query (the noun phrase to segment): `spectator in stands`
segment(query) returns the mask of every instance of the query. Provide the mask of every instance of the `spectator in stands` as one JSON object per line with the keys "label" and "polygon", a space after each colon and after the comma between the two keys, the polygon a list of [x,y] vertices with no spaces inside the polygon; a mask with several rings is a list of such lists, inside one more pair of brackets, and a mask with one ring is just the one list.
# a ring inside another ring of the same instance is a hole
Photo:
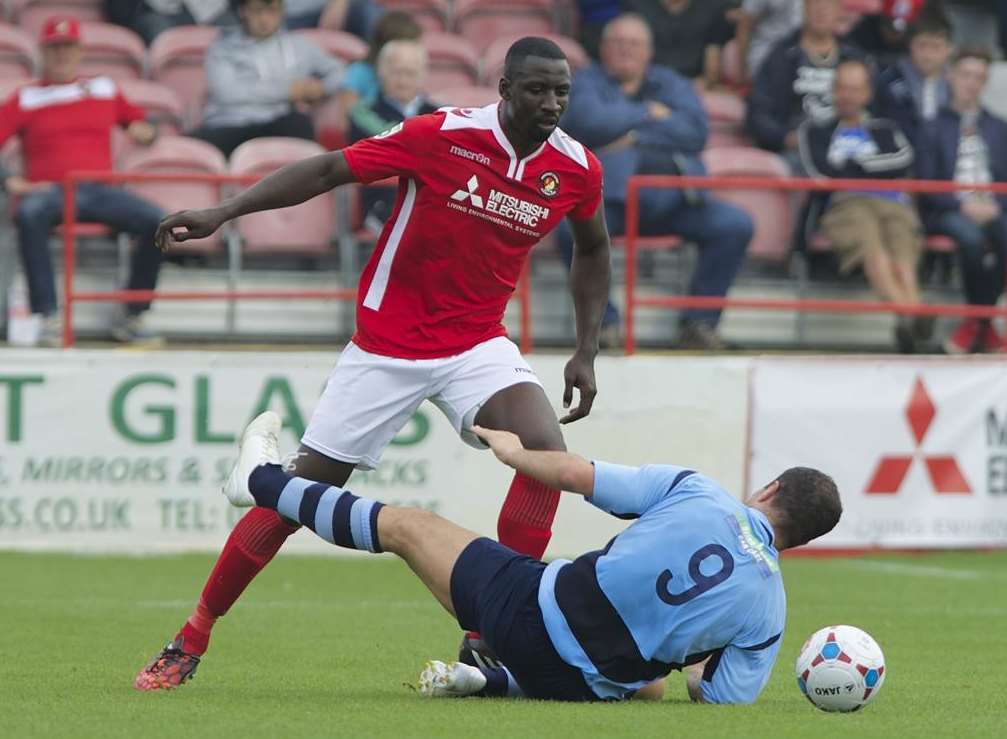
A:
{"label": "spectator in stands", "polygon": [[749,99],[745,125],[748,133],[761,148],[782,153],[795,172],[800,172],[797,129],[807,119],[815,121],[827,120],[834,115],[832,92],[835,70],[841,61],[864,57],[858,50],[841,42],[834,33],[840,10],[840,0],[804,0],[804,27],[774,46],[758,70]]}
{"label": "spectator in stands", "polygon": [[285,0],[285,23],[288,30],[320,27],[344,30],[366,40],[370,38],[374,28],[383,13],[383,9],[371,0]]}
{"label": "spectator in stands", "polygon": [[[889,191],[842,191],[829,195],[824,193],[816,210],[825,212],[820,223],[822,232],[829,238],[840,258],[840,270],[845,273],[861,265],[870,285],[881,299],[894,303],[913,305],[920,303],[917,269],[921,248],[921,227],[910,199],[905,193]],[[866,179],[908,177],[914,156],[912,145],[893,121],[868,116],[867,109],[871,96],[871,71],[862,60],[848,60],[837,67],[834,88],[836,116],[826,122],[805,121],[799,129],[800,150],[806,172],[815,177]],[[902,353],[914,353],[919,345],[929,341],[934,326],[931,318],[899,315],[895,330],[896,345]]]}
{"label": "spectator in stands", "polygon": [[869,54],[882,71],[900,60],[907,53],[910,37],[909,30],[914,20],[923,13],[945,15],[942,0],[884,0],[880,12],[866,15],[861,18],[846,37],[846,41]]}
{"label": "spectator in stands", "polygon": [[894,120],[915,146],[919,146],[918,135],[922,126],[936,117],[939,110],[947,106],[950,99],[950,89],[946,74],[947,63],[952,52],[950,23],[945,15],[937,13],[920,15],[909,25],[909,55],[881,72],[875,83],[876,93],[872,109],[877,116]]}
{"label": "spectator in stands", "polygon": [[232,25],[237,21],[230,11],[228,0],[104,0],[105,16],[109,21],[130,28],[138,33],[149,46],[162,31],[179,26],[198,24],[203,25]]}
{"label": "spectator in stands", "polygon": [[[924,131],[917,173],[924,179],[952,180],[964,184],[984,184],[1007,181],[1007,123],[982,107],[981,100],[988,77],[992,56],[986,49],[964,48],[956,53],[950,72],[951,102]],[[956,193],[922,195],[920,199],[925,224],[930,232],[949,236],[956,242],[967,302],[976,305],[995,305],[1002,294],[1007,260],[1007,198],[980,192],[961,191]],[[1002,343],[990,320],[965,319],[944,344],[949,354],[1002,350]]]}
{"label": "spectator in stands", "polygon": [[650,27],[654,42],[654,63],[670,67],[687,78],[701,80],[707,87],[719,84],[721,76],[721,54],[723,45],[732,38],[734,30],[726,15],[732,3],[727,0],[623,0],[623,10],[640,14]]}
{"label": "spectator in stands", "polygon": [[314,139],[314,129],[311,118],[305,111],[339,89],[345,70],[341,61],[326,54],[311,41],[282,29],[283,0],[236,0],[241,27],[225,33],[209,47],[205,64],[208,83],[208,96],[201,127],[190,134],[216,146],[227,156],[244,141],[265,136],[285,136],[308,139]]}
{"label": "spectator in stands", "polygon": [[804,0],[743,0],[740,10],[737,16],[736,36],[742,67],[742,79],[747,81],[753,78],[773,46],[795,32],[802,25]]}
{"label": "spectator in stands", "polygon": [[350,110],[358,101],[371,102],[377,98],[380,88],[376,67],[377,58],[384,45],[393,40],[419,40],[422,36],[422,29],[410,15],[401,11],[392,11],[385,14],[376,25],[366,58],[349,65],[339,96],[339,100],[344,110]]}
{"label": "spectator in stands", "polygon": [[[427,74],[427,53],[419,41],[396,40],[384,45],[378,55],[377,70],[380,86],[379,96],[370,103],[359,101],[350,114],[350,141],[355,142],[387,131],[403,121],[416,115],[434,112],[439,107],[427,99],[421,92]],[[373,186],[363,188],[362,195],[366,226],[378,232],[391,214],[397,191],[396,186]]]}
{"label": "spectator in stands", "polygon": [[[20,137],[24,167],[24,175],[4,175],[5,190],[17,200],[15,217],[20,253],[27,280],[32,313],[42,315],[42,344],[57,345],[62,337],[52,259],[48,244],[51,230],[63,221],[63,195],[60,183],[69,171],[110,171],[112,166],[110,135],[114,126],[123,125],[131,139],[141,144],[151,144],[157,132],[144,118],[143,110],[127,102],[110,77],[79,78],[78,71],[82,53],[78,20],[61,16],[48,19],[41,30],[41,80],[22,85],[0,107],[0,146],[14,134]],[[152,239],[163,213],[159,208],[116,186],[83,182],[76,189],[77,220],[104,224],[137,237],[127,289],[154,290],[162,258]],[[151,303],[144,301],[125,305],[111,327],[116,339],[129,342],[151,337],[143,331],[141,316]]]}
{"label": "spectator in stands", "polygon": [[[654,43],[647,22],[637,14],[624,14],[611,21],[604,30],[600,50],[601,64],[592,64],[576,75],[562,126],[596,153],[604,166],[605,213],[609,229],[614,235],[623,233],[627,178],[635,174],[701,174],[705,171],[699,156],[705,145],[708,128],[707,117],[690,81],[668,68],[651,63]],[[698,190],[656,189],[642,192],[640,229],[642,234],[676,234],[697,245],[700,253],[689,291],[694,296],[725,296],[742,263],[754,230],[750,214]],[[720,349],[726,347],[716,331],[720,310],[690,310],[681,313],[680,346],[689,348]],[[568,230],[559,235],[562,252],[569,257],[572,247]],[[611,326],[615,311],[610,307],[606,322]]]}

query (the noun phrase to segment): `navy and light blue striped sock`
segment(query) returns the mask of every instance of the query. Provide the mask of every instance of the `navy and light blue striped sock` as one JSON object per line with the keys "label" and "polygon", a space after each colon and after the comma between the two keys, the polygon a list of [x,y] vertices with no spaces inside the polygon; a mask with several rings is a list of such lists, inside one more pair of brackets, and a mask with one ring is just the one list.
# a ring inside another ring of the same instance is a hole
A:
{"label": "navy and light blue striped sock", "polygon": [[507,667],[502,665],[496,668],[484,667],[478,668],[488,680],[485,687],[475,695],[479,697],[502,697],[519,698],[524,697],[524,693]]}
{"label": "navy and light blue striped sock", "polygon": [[338,487],[289,475],[278,464],[268,464],[257,467],[249,477],[249,488],[258,506],[275,510],[286,518],[298,521],[327,541],[338,546],[378,553],[382,552],[379,541],[377,527],[378,512],[384,506],[380,502],[356,496]]}

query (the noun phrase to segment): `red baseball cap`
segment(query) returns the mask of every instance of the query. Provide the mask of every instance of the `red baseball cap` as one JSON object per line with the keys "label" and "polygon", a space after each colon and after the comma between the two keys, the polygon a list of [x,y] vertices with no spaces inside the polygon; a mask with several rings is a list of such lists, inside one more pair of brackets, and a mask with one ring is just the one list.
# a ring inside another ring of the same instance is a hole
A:
{"label": "red baseball cap", "polygon": [[43,45],[47,44],[74,41],[80,41],[81,36],[79,20],[71,16],[55,16],[47,19],[40,32],[39,43]]}

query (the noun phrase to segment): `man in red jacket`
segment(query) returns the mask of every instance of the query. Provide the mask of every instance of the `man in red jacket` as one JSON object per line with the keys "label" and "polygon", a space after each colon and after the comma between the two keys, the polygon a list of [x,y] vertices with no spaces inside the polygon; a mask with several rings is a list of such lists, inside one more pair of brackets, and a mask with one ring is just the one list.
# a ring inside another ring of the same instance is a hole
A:
{"label": "man in red jacket", "polygon": [[[79,21],[69,17],[52,17],[45,23],[40,36],[42,79],[19,87],[0,107],[0,146],[13,135],[20,136],[25,174],[4,176],[3,181],[8,194],[19,199],[15,213],[21,257],[27,278],[32,312],[44,316],[42,342],[55,345],[60,334],[54,273],[48,243],[51,229],[63,221],[62,179],[70,171],[112,170],[111,133],[114,126],[121,125],[135,142],[148,145],[157,136],[154,127],[144,120],[144,110],[127,102],[113,80],[107,77],[81,78],[78,73],[82,53]],[[101,223],[137,237],[128,284],[129,289],[154,289],[162,257],[152,239],[163,213],[160,208],[120,188],[99,183],[83,183],[76,190],[78,221]],[[113,325],[112,334],[122,342],[144,338],[140,317],[150,302],[129,303]]]}

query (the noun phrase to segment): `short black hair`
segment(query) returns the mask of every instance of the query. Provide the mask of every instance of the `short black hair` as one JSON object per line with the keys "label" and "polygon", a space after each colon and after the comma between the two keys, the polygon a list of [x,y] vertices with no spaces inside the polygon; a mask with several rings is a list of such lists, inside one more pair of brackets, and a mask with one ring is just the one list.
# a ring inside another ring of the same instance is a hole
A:
{"label": "short black hair", "polygon": [[982,61],[988,66],[992,64],[993,60],[993,56],[992,52],[988,47],[976,45],[970,46],[963,46],[956,52],[953,58],[952,64],[956,65],[960,62],[967,59],[976,59]]}
{"label": "short black hair", "polygon": [[906,33],[909,40],[923,34],[939,36],[951,41],[953,28],[951,21],[941,8],[935,8],[931,10],[925,10],[910,23]]}
{"label": "short black hair", "polygon": [[527,58],[534,57],[555,60],[567,60],[567,56],[555,42],[542,37],[528,36],[515,41],[509,48],[505,57],[504,70],[504,76],[512,80],[520,66]]}
{"label": "short black hair", "polygon": [[792,467],[776,478],[781,487],[773,499],[772,505],[779,515],[779,519],[775,523],[787,547],[800,546],[831,531],[839,521],[842,511],[842,506],[836,484],[831,477],[816,469],[804,467]]}

